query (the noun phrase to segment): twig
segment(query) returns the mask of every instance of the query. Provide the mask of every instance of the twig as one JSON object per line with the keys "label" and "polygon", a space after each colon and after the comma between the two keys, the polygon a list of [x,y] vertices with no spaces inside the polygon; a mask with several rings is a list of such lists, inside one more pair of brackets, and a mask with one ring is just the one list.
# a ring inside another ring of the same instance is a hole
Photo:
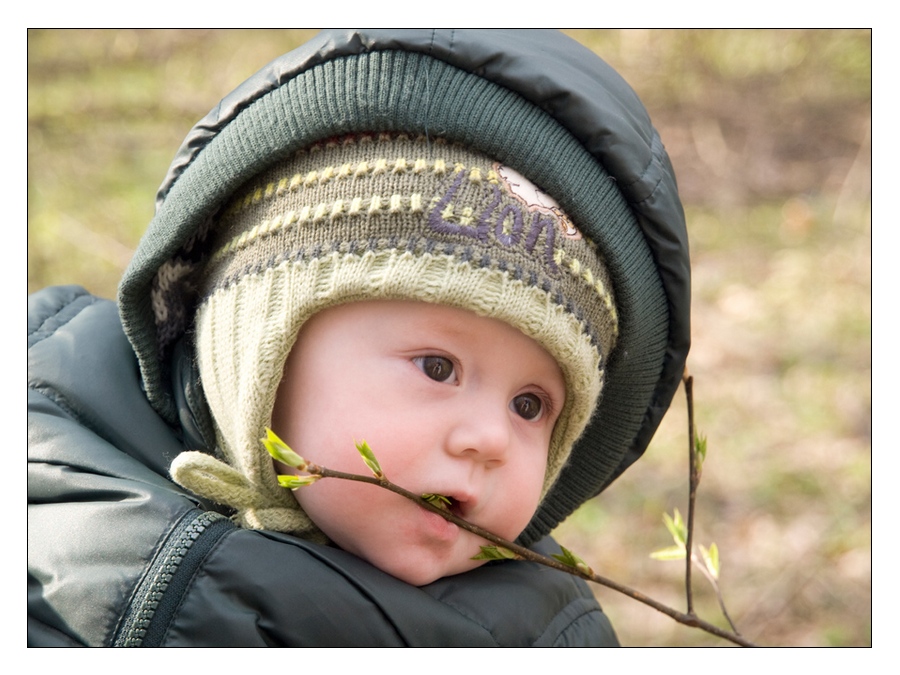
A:
{"label": "twig", "polygon": [[[696,628],[743,646],[757,646],[740,635],[726,610],[717,582],[710,571],[700,566],[713,585],[721,608],[734,632],[728,632],[700,618],[693,612],[691,568],[694,558],[692,545],[694,504],[701,471],[694,431],[693,412],[692,377],[685,371],[683,377],[688,406],[690,453],[690,491],[686,543],[686,573],[687,613],[680,612],[637,591],[595,573],[582,561],[563,548],[563,558],[567,562],[546,556],[504,539],[453,514],[439,499],[434,502],[394,484],[387,479],[374,453],[364,441],[356,445],[364,462],[372,472],[372,477],[334,470],[311,463],[298,455],[270,430],[261,442],[276,460],[305,472],[308,480],[295,476],[280,476],[279,480],[284,486],[296,489],[322,478],[337,478],[376,485],[406,498],[423,508],[511,553],[512,557],[533,562],[577,576],[609,588],[651,607],[684,625]],[[487,553],[489,547],[482,547],[483,554]]]}
{"label": "twig", "polygon": [[726,608],[723,596],[717,580],[706,568],[705,565],[701,565],[694,554],[690,555],[692,560],[706,577],[714,589],[720,609],[723,615],[731,627],[735,635],[741,635],[734,622],[731,618]]}
{"label": "twig", "polygon": [[696,628],[743,646],[758,646],[738,635],[724,630],[703,620],[691,613],[682,613],[647,596],[642,593],[597,574],[591,570],[586,571],[573,567],[509,541],[464,520],[450,512],[425,500],[421,496],[394,484],[384,477],[368,476],[337,471],[313,464],[307,462],[305,469],[307,473],[325,478],[334,478],[361,482],[379,486],[407,498],[423,508],[437,514],[461,528],[514,553],[517,558],[537,563],[603,585],[651,607],[684,625]]}
{"label": "twig", "polygon": [[688,414],[689,466],[689,497],[686,539],[685,547],[689,555],[685,556],[686,562],[685,581],[687,600],[687,615],[694,615],[692,591],[692,567],[694,562],[713,586],[721,611],[731,627],[734,634],[740,636],[739,631],[727,611],[721,591],[717,580],[697,558],[693,551],[694,516],[697,492],[702,472],[701,465],[698,459],[698,452],[694,422],[693,387],[693,378],[685,367],[683,378]]}
{"label": "twig", "polygon": [[699,481],[699,473],[697,465],[693,408],[692,377],[685,368],[683,382],[687,401],[688,417],[689,467],[689,496],[686,543],[686,550],[692,554],[685,556],[686,562],[685,580],[687,603],[687,614],[694,615],[692,591],[692,575],[694,512],[697,488]]}

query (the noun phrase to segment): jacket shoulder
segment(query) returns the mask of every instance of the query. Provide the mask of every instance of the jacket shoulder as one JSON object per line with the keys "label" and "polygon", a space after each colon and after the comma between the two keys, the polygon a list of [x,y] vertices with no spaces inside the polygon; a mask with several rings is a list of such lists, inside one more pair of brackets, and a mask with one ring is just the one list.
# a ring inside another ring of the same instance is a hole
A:
{"label": "jacket shoulder", "polygon": [[115,303],[94,297],[79,287],[59,287],[44,290],[29,297],[28,395],[28,570],[29,641],[34,644],[109,645],[119,619],[139,581],[167,534],[197,504],[166,477],[167,462],[182,449],[175,432],[158,417],[143,394],[133,351],[122,331]]}
{"label": "jacket shoulder", "polygon": [[104,439],[165,478],[172,459],[183,450],[174,430],[154,411],[145,395],[135,354],[123,331],[116,303],[101,299],[76,286],[63,286],[45,289],[29,297],[28,318],[28,357],[29,431],[39,435],[55,415],[42,415],[50,404],[75,423]]}
{"label": "jacket shoulder", "polygon": [[[586,583],[577,577],[534,563],[522,561],[504,561],[485,565],[467,574],[439,580],[423,589],[438,600],[457,609],[481,625],[489,626],[498,646],[571,647],[611,647],[620,645],[609,620]],[[558,545],[550,536],[530,546],[537,552],[547,555],[561,552]]]}
{"label": "jacket shoulder", "polygon": [[88,306],[100,300],[81,287],[72,285],[46,288],[33,294],[28,297],[28,344],[29,348],[33,345],[50,336],[61,326],[70,320]]}

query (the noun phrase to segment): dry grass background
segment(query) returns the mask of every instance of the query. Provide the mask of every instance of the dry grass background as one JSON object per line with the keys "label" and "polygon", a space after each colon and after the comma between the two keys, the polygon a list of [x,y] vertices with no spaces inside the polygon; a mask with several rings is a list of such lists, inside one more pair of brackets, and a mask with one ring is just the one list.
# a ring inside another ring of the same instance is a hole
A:
{"label": "dry grass background", "polygon": [[[769,645],[869,645],[871,641],[871,38],[869,31],[570,31],[619,70],[644,100],[674,162],[687,212],[692,245],[694,344],[688,364],[695,379],[696,419],[710,446],[698,502],[698,542],[717,542],[723,557],[722,584],[730,612],[747,638]],[[154,193],[184,133],[226,93],[269,60],[303,42],[313,31],[77,31],[30,31],[28,47],[28,291],[57,283],[79,283],[98,294],[114,298],[116,284],[152,212]],[[686,413],[681,392],[644,458],[559,528],[557,537],[606,575],[683,608],[682,565],[652,561],[648,553],[669,543],[660,515],[677,507],[686,512]],[[709,645],[724,644],[604,589],[596,591],[625,645]],[[698,607],[706,618],[719,620],[715,599],[697,578]]]}

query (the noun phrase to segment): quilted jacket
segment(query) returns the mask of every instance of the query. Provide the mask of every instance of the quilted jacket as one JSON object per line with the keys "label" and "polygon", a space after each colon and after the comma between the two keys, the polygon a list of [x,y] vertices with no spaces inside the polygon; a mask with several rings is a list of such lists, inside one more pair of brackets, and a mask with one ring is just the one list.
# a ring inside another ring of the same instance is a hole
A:
{"label": "quilted jacket", "polygon": [[[374,31],[328,31],[270,64],[224,99],[185,139],[157,196],[157,212],[120,286],[118,303],[102,300],[75,286],[46,289],[29,298],[29,406],[28,637],[34,646],[605,646],[618,644],[614,632],[587,585],[573,577],[523,561],[502,561],[419,588],[405,584],[347,553],[283,534],[239,529],[218,508],[182,490],[167,477],[171,460],[184,449],[209,448],[209,422],[190,349],[183,341],[160,359],[151,307],[152,281],[161,264],[196,232],[235,187],[254,174],[275,149],[249,143],[241,156],[219,157],[218,137],[246,130],[246,109],[283,101],[297,81],[346,56],[382,52],[413,53],[512,91],[551,116],[586,148],[618,184],[638,219],[637,245],[646,262],[634,263],[610,241],[606,254],[619,291],[621,320],[635,322],[637,338],[609,365],[609,381],[627,387],[630,416],[614,436],[590,427],[560,480],[578,489],[551,493],[520,541],[544,552],[557,550],[547,533],[582,502],[598,493],[643,453],[678,384],[689,344],[689,262],[683,214],[672,169],[658,136],[635,94],[606,64],[575,42],[553,32],[491,31]],[[631,264],[650,265],[655,280],[651,300],[664,308],[652,343],[641,344],[642,301],[627,293]],[[314,129],[260,134],[285,145],[344,131],[377,130],[378,120],[343,120],[334,114]],[[589,461],[592,444],[603,444],[616,462],[598,469]],[[639,359],[653,360],[652,378],[632,383],[629,371]],[[611,419],[621,398],[606,394],[597,419]],[[465,140],[462,126],[440,130],[450,139]],[[211,156],[221,171],[210,175]]]}

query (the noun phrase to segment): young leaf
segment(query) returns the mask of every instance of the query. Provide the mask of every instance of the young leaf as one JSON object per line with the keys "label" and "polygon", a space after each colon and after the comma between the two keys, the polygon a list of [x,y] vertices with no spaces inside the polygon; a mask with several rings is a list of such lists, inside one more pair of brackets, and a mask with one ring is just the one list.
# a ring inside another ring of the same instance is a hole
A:
{"label": "young leaf", "polygon": [[570,550],[563,546],[560,546],[561,550],[561,554],[551,554],[551,557],[568,566],[573,567],[577,564],[577,558]]}
{"label": "young leaf", "polygon": [[278,461],[287,465],[301,470],[305,470],[307,466],[306,460],[293,451],[288,445],[273,432],[270,428],[266,427],[266,431],[267,437],[260,440],[271,456]]}
{"label": "young leaf", "polygon": [[593,574],[593,570],[578,556],[565,547],[561,546],[561,554],[552,554],[552,557],[562,563],[570,567],[573,567],[586,574],[591,575]]}
{"label": "young leaf", "polygon": [[686,551],[685,547],[676,545],[655,551],[650,554],[651,558],[662,561],[681,560],[685,559]]}
{"label": "young leaf", "polygon": [[699,548],[706,567],[714,579],[719,579],[720,563],[718,549],[716,544],[713,542],[707,550],[702,544]]}
{"label": "young leaf", "polygon": [[450,499],[444,495],[427,493],[421,495],[422,499],[439,508],[445,511],[449,511],[449,507],[451,503]]}
{"label": "young leaf", "polygon": [[303,476],[291,475],[278,475],[277,478],[280,486],[289,489],[295,489],[309,485],[321,478],[321,475],[307,475]]}
{"label": "young leaf", "polygon": [[517,559],[521,559],[518,555],[511,551],[505,548],[497,546],[480,546],[481,552],[470,559],[475,560],[494,560]]}
{"label": "young leaf", "polygon": [[705,460],[707,453],[707,439],[705,435],[700,434],[696,439],[695,443],[697,452],[701,460]]}
{"label": "young leaf", "polygon": [[376,478],[383,478],[384,474],[373,452],[365,440],[356,443],[356,447],[363,459],[365,463],[373,473]]}
{"label": "young leaf", "polygon": [[664,522],[676,545],[686,549],[686,543],[687,537],[685,524],[677,507],[674,511],[674,517],[670,517],[666,512],[663,515]]}
{"label": "young leaf", "polygon": [[703,435],[698,435],[695,441],[695,446],[697,462],[697,470],[701,471],[707,455],[707,438]]}

